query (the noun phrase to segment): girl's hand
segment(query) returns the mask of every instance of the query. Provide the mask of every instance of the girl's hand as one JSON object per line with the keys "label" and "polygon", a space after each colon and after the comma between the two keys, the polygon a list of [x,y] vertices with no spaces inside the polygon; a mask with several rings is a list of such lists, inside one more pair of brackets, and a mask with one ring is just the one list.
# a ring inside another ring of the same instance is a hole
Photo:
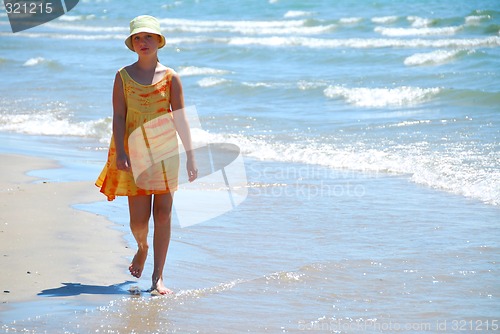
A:
{"label": "girl's hand", "polygon": [[117,169],[125,171],[129,171],[131,166],[129,158],[126,153],[121,153],[123,154],[118,154],[116,160]]}
{"label": "girl's hand", "polygon": [[196,163],[197,162],[193,159],[188,159],[186,165],[188,177],[189,182],[193,182],[197,177],[198,175],[198,171]]}

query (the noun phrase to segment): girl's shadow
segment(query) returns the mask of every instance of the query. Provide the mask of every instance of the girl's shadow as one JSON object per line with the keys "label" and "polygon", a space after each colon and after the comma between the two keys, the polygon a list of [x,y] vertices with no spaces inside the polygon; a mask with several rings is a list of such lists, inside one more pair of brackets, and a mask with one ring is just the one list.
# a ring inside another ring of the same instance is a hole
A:
{"label": "girl's shadow", "polygon": [[131,281],[127,281],[122,283],[107,286],[93,285],[88,285],[77,283],[62,283],[63,285],[62,287],[42,290],[38,295],[40,296],[55,297],[74,296],[84,294],[116,295],[123,294],[129,294],[128,290],[123,287],[135,282]]}

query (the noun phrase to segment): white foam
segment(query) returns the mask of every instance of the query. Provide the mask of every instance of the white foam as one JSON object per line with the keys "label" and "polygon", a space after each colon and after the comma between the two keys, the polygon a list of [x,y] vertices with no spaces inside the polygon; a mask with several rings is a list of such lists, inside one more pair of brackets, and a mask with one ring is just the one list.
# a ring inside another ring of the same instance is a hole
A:
{"label": "white foam", "polygon": [[182,5],[182,1],[175,1],[161,5],[161,8],[169,10],[169,9],[177,7]]}
{"label": "white foam", "polygon": [[[387,48],[391,47],[410,48],[465,48],[492,47],[500,46],[500,36],[493,36],[481,38],[430,39],[362,38],[348,38],[344,39],[324,38],[317,38],[293,35],[295,36],[247,37],[240,36],[232,37],[215,37],[199,36],[175,37],[169,38],[169,45],[212,43],[216,43],[234,45],[257,45],[279,47],[291,47],[326,48]],[[42,38],[78,40],[124,40],[125,34],[76,34],[54,33],[35,33],[23,31],[15,34],[3,32],[0,32],[0,36],[6,38]]]}
{"label": "white foam", "polygon": [[249,87],[257,88],[260,87],[269,88],[274,87],[276,86],[270,83],[264,82],[249,83],[251,82],[242,82],[242,85]]}
{"label": "white foam", "polygon": [[418,53],[408,57],[404,60],[404,64],[408,66],[430,65],[434,65],[443,64],[451,61],[457,57],[462,51],[460,50],[438,50],[428,53]]}
{"label": "white foam", "polygon": [[178,71],[176,72],[181,76],[188,76],[207,75],[221,75],[230,73],[229,71],[225,70],[216,69],[207,67],[185,66],[184,67],[180,67]]}
{"label": "white foam", "polygon": [[302,80],[297,83],[297,87],[301,90],[307,90],[321,88],[322,88],[328,85],[327,84],[325,81],[310,81]]}
{"label": "white foam", "polygon": [[432,24],[432,20],[427,18],[423,18],[415,16],[409,16],[408,15],[407,20],[412,23],[412,27],[417,28],[423,28],[427,27]]}
{"label": "white foam", "polygon": [[355,24],[360,22],[364,19],[360,17],[349,17],[347,18],[341,18],[339,21],[339,23],[344,24]]}
{"label": "white foam", "polygon": [[[452,153],[445,154],[429,149],[429,143],[425,142],[404,144],[400,143],[396,146],[384,150],[371,148],[358,144],[346,145],[339,147],[321,142],[309,142],[282,143],[273,138],[265,139],[261,136],[257,137],[250,137],[234,134],[215,134],[205,133],[205,140],[212,142],[228,142],[239,146],[244,155],[260,160],[264,160],[299,163],[324,166],[336,169],[342,169],[411,175],[411,180],[416,183],[477,199],[489,204],[500,205],[500,172],[487,168],[465,167],[463,162],[471,159],[469,155],[477,158],[478,154],[459,147],[459,142]],[[429,120],[399,123],[394,126],[407,126],[430,123]],[[488,166],[493,162],[483,161],[481,165]]]}
{"label": "white foam", "polygon": [[237,285],[246,282],[246,280],[241,279],[237,279],[226,283],[221,283],[215,286],[211,287],[197,289],[181,290],[176,293],[173,297],[175,299],[200,298],[202,296],[219,293],[229,290],[233,288]]}
{"label": "white foam", "polygon": [[388,24],[396,22],[398,19],[398,17],[396,16],[385,16],[383,17],[375,17],[370,20],[374,23],[381,24]]}
{"label": "white foam", "polygon": [[391,88],[348,88],[336,85],[338,86],[329,86],[324,91],[325,96],[332,98],[343,98],[347,103],[362,107],[377,107],[400,106],[410,106],[419,104],[430,99],[434,96],[439,93],[440,89],[438,88],[403,87]]}
{"label": "white foam", "polygon": [[197,82],[200,87],[211,87],[227,83],[229,80],[222,78],[212,77],[208,77],[202,79]]}
{"label": "white foam", "polygon": [[331,31],[336,28],[336,25],[330,24],[332,25],[316,26],[303,26],[295,27],[297,26],[285,27],[275,27],[261,28],[257,26],[253,26],[239,27],[231,29],[230,33],[239,33],[247,35],[310,35],[319,34]]}
{"label": "white foam", "polygon": [[312,15],[314,13],[306,11],[290,10],[291,11],[287,11],[284,15],[284,18],[294,18],[308,16]]}
{"label": "white foam", "polygon": [[421,28],[397,28],[377,27],[373,30],[376,32],[381,34],[381,35],[394,37],[409,36],[447,36],[455,34],[463,28],[462,26],[456,26],[452,27],[428,28],[427,27]]}
{"label": "white foam", "polygon": [[[71,30],[82,32],[102,33],[105,32],[121,32],[124,34],[123,38],[128,33],[129,29],[128,27],[112,26],[99,26],[89,25],[73,24],[64,22],[60,22],[56,20],[57,21],[52,21],[44,24],[46,27],[55,28],[53,29]],[[68,22],[72,22],[75,20],[68,20]],[[61,16],[64,17],[66,16]]]}
{"label": "white foam", "polygon": [[467,25],[476,26],[474,25],[478,25],[483,21],[492,19],[490,15],[474,15],[472,16],[467,16],[465,19],[465,24]]}
{"label": "white foam", "polygon": [[413,121],[406,121],[400,122],[393,124],[388,125],[387,127],[402,127],[418,125],[426,124],[430,124],[432,122],[429,120],[417,120]]}
{"label": "white foam", "polygon": [[68,118],[61,117],[51,113],[39,113],[41,114],[0,115],[0,131],[8,131],[33,135],[56,136],[66,136],[89,137],[97,138],[102,141],[106,141],[111,133],[111,122],[110,118],[88,121],[73,121]]}
{"label": "white foam", "polygon": [[[384,149],[377,149],[358,143],[349,144],[345,142],[338,146],[320,141],[310,141],[282,142],[271,136],[267,138],[261,135],[253,137],[240,134],[230,134],[211,133],[198,128],[192,128],[193,144],[210,142],[231,143],[238,145],[245,156],[261,160],[301,163],[311,165],[317,165],[340,169],[403,174],[410,175],[412,181],[416,183],[477,199],[493,205],[500,205],[500,173],[489,167],[495,164],[495,155],[472,151],[461,143],[448,143],[446,152],[433,150],[429,143],[423,141],[419,143],[401,143]],[[95,138],[108,145],[111,134],[111,117],[89,121],[76,121],[56,113],[36,113],[38,114],[0,115],[0,131],[10,131],[35,135],[58,136],[74,136]],[[433,122],[428,120],[414,120],[390,124],[389,127],[427,126]],[[405,92],[402,88],[389,95]],[[495,152],[494,144],[489,151]],[[411,92],[420,91],[412,88]],[[375,89],[368,94],[374,94]],[[469,161],[475,161],[473,166]]]}
{"label": "white foam", "polygon": [[71,15],[66,14],[59,17],[58,20],[63,21],[71,21],[69,22],[77,21],[81,21],[94,19],[96,16],[92,14],[86,15],[73,16]]}
{"label": "white foam", "polygon": [[67,40],[124,40],[125,35],[119,34],[76,34],[54,33],[35,33],[22,31],[15,34],[10,33],[6,33],[0,32],[0,36],[4,37],[27,38],[32,38],[36,39],[45,38]]}
{"label": "white foam", "polygon": [[24,66],[29,67],[34,66],[47,62],[47,61],[45,58],[41,57],[37,57],[35,58],[31,58],[26,61],[23,65]]}
{"label": "white foam", "polygon": [[299,46],[313,48],[385,48],[390,47],[413,48],[471,48],[495,46],[500,46],[500,37],[494,36],[484,38],[466,39],[441,39],[437,40],[433,39],[378,39],[374,38],[370,39],[357,38],[343,39],[327,39],[296,36],[294,37],[274,36],[272,37],[247,37],[217,38],[212,41],[234,45],[257,45],[277,47],[295,47]]}
{"label": "white foam", "polygon": [[297,272],[289,271],[291,272],[282,271],[280,272],[276,272],[269,275],[267,275],[263,278],[268,282],[265,283],[269,283],[269,281],[277,281],[280,283],[278,284],[299,281],[301,281],[303,276],[306,274]]}
{"label": "white foam", "polygon": [[206,20],[194,20],[170,18],[159,20],[165,23],[165,28],[167,31],[180,32],[203,33],[220,32],[235,33],[249,35],[264,35],[277,34],[281,35],[300,34],[316,34],[328,31],[336,27],[334,25],[306,26],[306,20],[283,20],[257,21],[247,21],[243,20],[239,21],[223,20],[210,21]]}

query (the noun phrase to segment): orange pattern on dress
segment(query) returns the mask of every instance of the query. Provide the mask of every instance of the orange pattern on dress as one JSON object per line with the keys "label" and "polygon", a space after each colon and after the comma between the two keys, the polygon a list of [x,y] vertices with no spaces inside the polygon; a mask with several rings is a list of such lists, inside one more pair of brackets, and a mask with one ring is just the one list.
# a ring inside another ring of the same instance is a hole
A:
{"label": "orange pattern on dress", "polygon": [[[159,162],[157,158],[151,162],[151,166],[140,175],[136,175],[131,171],[125,171],[117,169],[116,162],[116,148],[113,136],[110,144],[107,161],[95,184],[99,187],[101,192],[106,195],[109,201],[114,200],[116,196],[135,196],[140,195],[163,194],[176,191],[178,186],[178,178],[179,162],[177,137],[173,119],[173,115],[170,109],[170,90],[174,71],[168,67],[163,78],[157,83],[150,85],[142,85],[133,80],[124,68],[119,70],[123,85],[127,110],[124,144],[126,153],[130,158],[130,153],[139,150],[135,145],[131,150],[129,146],[129,138],[134,131],[143,131],[145,135],[143,139],[144,148],[140,148],[139,154],[135,153],[134,157],[140,155],[146,157],[151,155],[151,147],[160,147],[168,152],[168,157],[163,156]],[[161,129],[154,128],[151,136],[146,136],[145,129],[151,130],[150,124],[161,125]],[[143,180],[156,176],[155,184]],[[131,161],[132,167],[141,163],[136,160],[135,164]]]}

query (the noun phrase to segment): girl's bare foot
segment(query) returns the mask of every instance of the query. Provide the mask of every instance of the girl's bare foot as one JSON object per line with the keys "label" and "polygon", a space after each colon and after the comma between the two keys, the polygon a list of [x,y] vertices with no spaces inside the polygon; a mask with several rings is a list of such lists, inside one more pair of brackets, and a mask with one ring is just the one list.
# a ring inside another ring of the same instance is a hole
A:
{"label": "girl's bare foot", "polygon": [[139,247],[137,252],[134,257],[129,267],[129,272],[130,270],[131,275],[137,278],[140,278],[142,273],[147,256],[148,252],[148,246],[142,246],[144,247]]}
{"label": "girl's bare foot", "polygon": [[151,291],[152,294],[161,294],[159,295],[173,294],[173,291],[165,287],[165,286],[161,277],[155,279],[153,276]]}

